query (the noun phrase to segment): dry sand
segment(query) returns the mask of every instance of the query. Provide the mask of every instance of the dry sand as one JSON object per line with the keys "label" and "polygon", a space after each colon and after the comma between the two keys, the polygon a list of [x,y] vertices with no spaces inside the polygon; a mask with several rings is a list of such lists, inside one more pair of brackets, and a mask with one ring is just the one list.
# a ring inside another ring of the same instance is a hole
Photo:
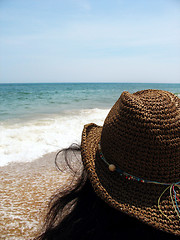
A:
{"label": "dry sand", "polygon": [[33,239],[38,231],[42,226],[43,220],[47,210],[47,205],[51,196],[57,192],[59,188],[65,187],[69,181],[72,177],[69,172],[63,173],[57,170],[54,163],[55,153],[51,153],[46,155],[39,159],[32,162],[26,163],[12,163],[6,166],[0,168],[0,239],[12,240],[16,239],[20,240],[23,239]]}

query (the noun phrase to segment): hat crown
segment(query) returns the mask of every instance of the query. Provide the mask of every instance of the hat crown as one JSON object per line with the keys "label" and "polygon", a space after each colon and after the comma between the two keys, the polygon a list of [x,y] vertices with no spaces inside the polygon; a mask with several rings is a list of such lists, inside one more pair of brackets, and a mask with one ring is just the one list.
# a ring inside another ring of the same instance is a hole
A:
{"label": "hat crown", "polygon": [[111,109],[104,123],[101,138],[101,145],[104,156],[108,162],[117,166],[124,171],[135,176],[150,180],[161,182],[177,182],[180,178],[180,99],[172,93],[160,90],[145,90],[131,94],[128,92],[123,92],[118,100]]}

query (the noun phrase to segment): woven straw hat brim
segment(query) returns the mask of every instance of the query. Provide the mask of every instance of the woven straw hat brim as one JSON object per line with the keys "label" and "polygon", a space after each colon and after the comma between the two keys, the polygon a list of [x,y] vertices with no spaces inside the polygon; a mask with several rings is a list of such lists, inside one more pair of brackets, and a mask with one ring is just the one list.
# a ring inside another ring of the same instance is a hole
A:
{"label": "woven straw hat brim", "polygon": [[116,172],[110,172],[106,164],[100,159],[98,149],[98,144],[101,138],[102,127],[92,123],[91,124],[85,125],[83,130],[82,137],[82,141],[81,146],[82,150],[81,154],[83,163],[93,187],[98,196],[111,206],[152,226],[156,228],[176,235],[180,235],[180,224],[179,219],[174,210],[169,194],[169,192],[164,194],[161,200],[160,205],[161,210],[168,216],[170,220],[169,220],[159,211],[158,204],[158,199],[162,192],[165,190],[166,186],[138,182],[134,181],[130,181],[121,176]]}

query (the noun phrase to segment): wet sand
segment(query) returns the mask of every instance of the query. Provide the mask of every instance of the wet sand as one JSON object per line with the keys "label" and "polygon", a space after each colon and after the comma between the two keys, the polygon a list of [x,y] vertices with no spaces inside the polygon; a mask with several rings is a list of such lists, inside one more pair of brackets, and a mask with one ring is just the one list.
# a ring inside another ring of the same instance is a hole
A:
{"label": "wet sand", "polygon": [[47,204],[49,203],[50,197],[54,194],[60,189],[64,187],[69,183],[73,176],[68,172],[62,173],[55,168],[54,160],[55,158],[55,153],[51,153],[46,155],[41,158],[29,163],[12,163],[6,166],[0,168],[0,239],[12,240],[16,239],[20,240],[24,239],[28,240],[34,238],[41,227],[47,210]]}

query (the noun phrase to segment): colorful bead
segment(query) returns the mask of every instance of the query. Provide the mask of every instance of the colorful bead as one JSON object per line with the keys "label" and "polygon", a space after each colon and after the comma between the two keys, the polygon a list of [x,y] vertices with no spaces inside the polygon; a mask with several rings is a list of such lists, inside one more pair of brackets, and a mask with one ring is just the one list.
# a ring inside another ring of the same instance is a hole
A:
{"label": "colorful bead", "polygon": [[110,164],[109,166],[109,170],[113,172],[116,170],[116,166],[114,164]]}

